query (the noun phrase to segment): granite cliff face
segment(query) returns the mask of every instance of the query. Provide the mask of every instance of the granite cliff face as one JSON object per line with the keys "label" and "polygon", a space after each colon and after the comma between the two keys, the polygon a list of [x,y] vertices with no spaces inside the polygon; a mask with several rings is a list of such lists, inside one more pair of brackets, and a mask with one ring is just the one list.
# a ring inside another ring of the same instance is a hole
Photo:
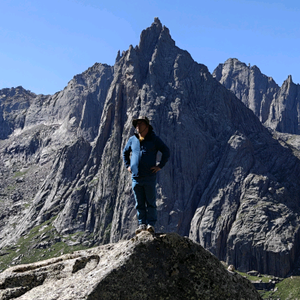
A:
{"label": "granite cliff face", "polygon": [[[142,32],[139,45],[118,54],[114,67],[96,64],[81,75],[75,76],[64,90],[51,96],[38,96],[23,90],[24,95],[30,95],[29,105],[22,110],[23,122],[12,123],[11,113],[2,113],[1,122],[10,128],[3,131],[3,137],[0,141],[1,198],[0,205],[0,245],[2,253],[6,253],[13,243],[15,251],[21,251],[20,241],[29,240],[34,231],[36,244],[30,244],[32,251],[42,246],[50,251],[63,241],[71,243],[74,235],[78,236],[77,242],[89,246],[115,242],[132,237],[136,226],[135,210],[130,177],[122,162],[121,153],[129,137],[133,134],[132,119],[140,114],[148,115],[155,131],[166,143],[172,152],[169,162],[158,175],[157,188],[158,219],[157,230],[161,232],[174,232],[188,236],[199,243],[218,257],[242,271],[255,269],[262,273],[284,276],[293,270],[293,264],[299,256],[300,235],[299,228],[300,163],[295,152],[282,140],[275,139],[252,112],[231,92],[214,79],[205,66],[195,62],[189,53],[178,48],[171,37],[168,29],[156,18],[151,26]],[[1,91],[1,111],[7,110],[11,102],[25,102],[24,98],[9,100],[10,90]],[[51,223],[51,234],[42,230]],[[277,86],[270,81],[269,92]],[[16,263],[23,262],[19,255]]]}
{"label": "granite cliff face", "polygon": [[213,72],[213,76],[228,89],[232,91],[246,106],[250,108],[265,126],[269,128],[283,133],[300,134],[300,84],[294,84],[290,75],[280,88],[273,79],[262,74],[257,66],[250,67],[236,59],[228,59],[224,64],[220,64]]}
{"label": "granite cliff face", "polygon": [[[6,139],[16,129],[24,127],[25,121],[26,112],[37,96],[33,93],[24,89],[20,85],[20,87],[8,89],[4,89],[0,90],[0,99],[1,103],[0,108],[0,139]],[[45,96],[40,96],[41,98],[45,98]]]}

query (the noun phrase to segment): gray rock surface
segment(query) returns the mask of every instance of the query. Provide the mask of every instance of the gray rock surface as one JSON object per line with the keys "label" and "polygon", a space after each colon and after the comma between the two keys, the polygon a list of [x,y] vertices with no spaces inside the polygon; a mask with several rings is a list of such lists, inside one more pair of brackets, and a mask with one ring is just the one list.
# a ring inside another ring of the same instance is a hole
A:
{"label": "gray rock surface", "polygon": [[300,85],[292,82],[292,76],[288,76],[288,79],[284,82],[279,91],[275,96],[270,106],[269,116],[267,121],[265,123],[266,126],[277,131],[287,133],[295,134],[300,135]]}
{"label": "gray rock surface", "polygon": [[[177,232],[182,236],[186,235],[206,248],[220,259],[242,271],[257,270],[261,273],[283,277],[293,270],[294,263],[299,256],[300,234],[299,202],[300,188],[300,164],[296,149],[284,139],[278,140],[262,125],[252,111],[215,79],[204,65],[196,63],[187,52],[177,48],[167,28],[156,18],[151,26],[142,32],[139,45],[118,54],[114,67],[96,64],[81,75],[75,76],[64,90],[51,96],[34,96],[30,105],[24,112],[24,127],[20,126],[4,139],[0,140],[0,249],[4,254],[12,244],[21,249],[22,236],[29,237],[37,226],[50,222],[59,237],[70,238],[69,244],[73,244],[72,238],[73,234],[82,234],[88,246],[117,242],[132,237],[137,224],[130,176],[123,164],[121,154],[127,140],[133,134],[132,119],[141,114],[148,115],[156,133],[164,140],[171,150],[170,161],[158,175],[157,187],[158,221],[156,229],[162,232]],[[41,245],[50,251],[55,246],[53,241],[49,241],[49,246]],[[41,244],[41,236],[35,243]]]}
{"label": "gray rock surface", "polygon": [[[56,189],[62,187],[62,193],[68,190],[84,159],[88,156],[91,147],[89,143],[97,136],[102,112],[107,92],[113,77],[113,68],[106,65],[96,64],[83,73],[75,76],[64,90],[51,96],[36,95],[26,90],[21,87],[1,90],[0,110],[0,122],[4,129],[0,141],[0,192],[1,196],[0,205],[1,210],[0,223],[0,245],[10,245],[13,239],[19,238],[23,228],[31,228],[43,221],[53,217],[52,210],[57,214],[60,208],[54,204],[49,204],[51,207],[44,218],[38,219],[31,207],[33,202],[40,209],[46,210],[44,204],[39,202],[51,190],[50,195],[55,198],[58,205],[62,195],[58,195]],[[56,180],[56,184],[52,181],[51,172],[62,172]],[[59,170],[56,169],[62,158],[64,161]],[[47,192],[43,193],[43,187],[47,183]],[[16,227],[22,229],[16,233]],[[26,218],[28,212],[30,217]]]}
{"label": "gray rock surface", "polygon": [[27,109],[29,108],[33,101],[38,96],[33,93],[24,89],[20,85],[19,87],[8,89],[9,88],[0,90],[0,139],[5,139],[16,129],[21,129],[24,127]]}
{"label": "gray rock surface", "polygon": [[229,59],[223,64],[221,64],[214,70],[213,75],[219,82],[234,93],[246,106],[250,108],[265,126],[269,128],[283,133],[300,134],[300,84],[294,84],[290,75],[280,88],[272,78],[262,74],[257,66],[250,67],[236,59]]}
{"label": "gray rock surface", "polygon": [[0,274],[0,299],[5,300],[11,299],[30,300],[46,300],[113,299],[216,299],[261,299],[251,282],[234,272],[230,272],[212,255],[199,245],[174,233],[153,235],[147,232],[143,232],[129,241],[121,241],[116,244],[109,244],[84,251],[80,251],[53,259],[31,264],[13,267]]}

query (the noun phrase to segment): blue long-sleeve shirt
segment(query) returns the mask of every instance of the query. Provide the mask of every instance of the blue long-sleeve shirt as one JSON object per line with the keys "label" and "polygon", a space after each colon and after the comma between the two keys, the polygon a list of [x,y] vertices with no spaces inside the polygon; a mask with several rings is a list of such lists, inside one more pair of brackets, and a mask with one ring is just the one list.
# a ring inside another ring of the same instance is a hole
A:
{"label": "blue long-sleeve shirt", "polygon": [[[130,137],[123,151],[123,158],[126,168],[131,167],[132,177],[137,177],[154,176],[157,174],[152,172],[151,168],[156,166],[156,158],[158,150],[162,153],[161,161],[157,166],[162,169],[169,159],[170,153],[169,149],[161,139],[152,131],[149,131],[144,140],[140,142],[138,136],[134,135]],[[131,152],[132,154],[130,158]]]}

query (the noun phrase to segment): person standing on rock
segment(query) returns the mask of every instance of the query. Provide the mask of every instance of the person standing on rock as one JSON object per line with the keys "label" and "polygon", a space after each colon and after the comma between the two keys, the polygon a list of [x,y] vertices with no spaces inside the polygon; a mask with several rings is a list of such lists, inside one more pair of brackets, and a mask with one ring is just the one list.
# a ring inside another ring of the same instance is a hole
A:
{"label": "person standing on rock", "polygon": [[[123,151],[123,159],[126,167],[132,176],[132,188],[136,203],[138,226],[135,233],[137,234],[146,230],[152,233],[156,233],[154,227],[157,220],[156,197],[156,173],[162,169],[169,159],[170,153],[169,149],[161,139],[154,133],[153,128],[149,123],[149,119],[145,116],[142,116],[133,120],[132,123],[135,128],[137,133],[130,137]],[[157,153],[159,150],[162,154],[161,159],[157,165],[156,161]]]}

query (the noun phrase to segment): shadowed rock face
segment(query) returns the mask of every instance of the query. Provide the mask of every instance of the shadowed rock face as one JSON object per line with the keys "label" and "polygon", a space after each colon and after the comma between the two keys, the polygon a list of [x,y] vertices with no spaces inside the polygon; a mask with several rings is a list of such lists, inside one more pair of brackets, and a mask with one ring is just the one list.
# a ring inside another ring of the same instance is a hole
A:
{"label": "shadowed rock face", "polygon": [[229,59],[223,64],[221,64],[214,70],[213,75],[219,82],[234,93],[246,106],[250,108],[265,126],[272,129],[283,133],[300,134],[300,86],[293,83],[290,75],[280,88],[272,78],[262,74],[257,66],[250,67],[236,59]]}
{"label": "shadowed rock face", "polygon": [[224,267],[214,256],[197,244],[174,233],[170,234],[157,234],[153,236],[147,232],[143,232],[131,240],[98,247],[34,264],[16,266],[7,270],[0,275],[0,297],[4,300],[13,298],[42,300],[53,299],[67,300],[86,299],[217,299],[261,299],[258,293],[250,282],[235,272],[229,272]]}
{"label": "shadowed rock face", "polygon": [[[27,91],[20,86],[16,88],[6,89],[0,90],[0,139],[5,139],[16,129],[23,128],[25,124],[26,112],[32,103],[34,99],[38,96],[29,91]],[[44,98],[47,96],[41,96]]]}
{"label": "shadowed rock face", "polygon": [[283,277],[291,271],[299,253],[299,221],[300,167],[299,160],[283,141],[279,143],[259,121],[252,111],[216,80],[212,76],[204,65],[196,63],[187,52],[177,48],[167,29],[156,18],[153,24],[142,32],[139,45],[118,55],[114,67],[96,64],[81,75],[75,76],[64,90],[52,96],[36,97],[24,113],[26,117],[24,126],[0,142],[1,197],[4,201],[0,202],[0,246],[4,247],[28,232],[35,226],[50,220],[58,233],[65,236],[81,231],[88,242],[95,245],[131,238],[137,225],[130,177],[122,162],[121,153],[129,137],[133,134],[132,119],[141,114],[149,117],[156,133],[164,140],[171,150],[169,163],[158,173],[157,188],[158,222],[156,228],[163,232],[176,232],[182,235],[188,235],[221,259],[243,271],[254,270]]}

